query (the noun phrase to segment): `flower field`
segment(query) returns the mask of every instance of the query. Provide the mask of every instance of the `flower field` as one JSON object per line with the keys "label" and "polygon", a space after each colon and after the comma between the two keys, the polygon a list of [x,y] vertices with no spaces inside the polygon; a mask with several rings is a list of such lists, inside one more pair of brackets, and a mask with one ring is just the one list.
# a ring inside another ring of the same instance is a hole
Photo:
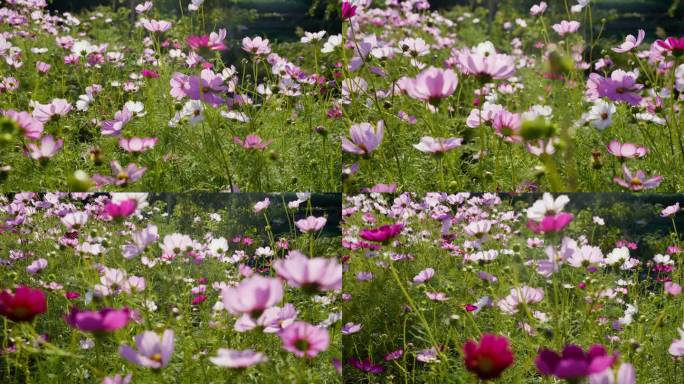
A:
{"label": "flower field", "polygon": [[[442,382],[456,383],[492,380],[509,383],[681,383],[684,349],[681,241],[676,224],[681,224],[679,202],[666,207],[650,203],[589,205],[571,210],[572,200],[606,200],[599,195],[541,195],[521,199],[503,195],[437,194],[418,195],[405,193],[398,196],[375,194],[344,197],[343,245],[348,249],[343,282],[343,337],[345,382],[391,383]],[[634,228],[627,227],[631,220],[637,220]]]}
{"label": "flower field", "polygon": [[[146,194],[76,195],[26,193],[0,199],[0,280],[4,289],[0,294],[1,335],[0,374],[3,383],[93,382],[114,383],[142,382],[209,383],[242,382],[283,383],[339,382],[341,347],[339,294],[343,270],[336,257],[340,249],[338,236],[321,236],[328,218],[314,215],[308,193],[292,198],[270,196],[262,200],[253,195],[251,204],[211,211],[187,201],[168,210],[163,200],[148,201]],[[272,232],[276,221],[285,221],[291,228],[281,233]],[[232,195],[222,196],[228,202]]]}
{"label": "flower field", "polygon": [[341,88],[349,132],[343,140],[345,191],[531,191],[681,191],[684,179],[681,171],[668,165],[684,161],[682,105],[684,86],[684,37],[647,33],[637,25],[619,41],[606,37],[605,20],[592,19],[593,1],[570,2],[542,1],[523,9],[501,3],[495,16],[484,8],[455,8],[448,12],[431,11],[428,1],[387,1],[383,7],[369,1],[349,2],[343,24],[345,76]]}
{"label": "flower field", "polygon": [[[334,66],[335,35],[324,31],[307,31],[298,43],[283,45],[256,34],[235,42],[223,28],[212,29],[216,23],[209,9],[205,11],[202,1],[193,1],[172,12],[159,10],[149,1],[139,3],[134,10],[102,8],[80,14],[48,12],[45,0],[3,2],[0,15],[0,175],[2,190],[52,191],[56,190],[215,191],[340,191],[341,154],[335,132],[342,132],[342,124],[336,121]],[[223,62],[223,51],[237,46],[245,57],[235,62]]]}

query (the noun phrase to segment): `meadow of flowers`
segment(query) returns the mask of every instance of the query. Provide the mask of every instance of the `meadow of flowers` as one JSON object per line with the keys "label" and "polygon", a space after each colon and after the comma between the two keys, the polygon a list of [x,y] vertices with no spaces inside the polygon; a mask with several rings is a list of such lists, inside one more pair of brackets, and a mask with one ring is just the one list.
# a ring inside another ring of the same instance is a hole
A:
{"label": "meadow of flowers", "polygon": [[[254,35],[236,41],[213,19],[201,0],[178,2],[175,10],[158,10],[151,1],[141,1],[132,11],[124,7],[115,12],[105,7],[79,14],[48,12],[46,0],[7,0],[0,5],[0,185],[4,191],[105,190],[164,191],[226,190],[239,191],[340,191],[341,158],[339,137],[344,127],[334,117],[340,113],[334,102],[336,90],[334,53],[342,40],[334,31],[304,31],[299,42],[284,47],[253,30]],[[222,51],[239,46],[245,57],[237,62],[223,62]]]}
{"label": "meadow of flowers", "polygon": [[631,216],[624,206],[614,209],[613,217],[600,217],[595,212],[612,212],[596,208],[571,209],[571,200],[587,197],[544,194],[516,200],[507,195],[430,193],[423,195],[405,193],[400,195],[370,194],[344,197],[342,241],[349,254],[344,257],[343,300],[343,371],[345,382],[364,383],[457,383],[493,380],[509,383],[589,383],[593,384],[680,383],[684,372],[684,334],[682,246],[677,224],[681,224],[679,202],[666,206],[643,204],[634,209],[646,212],[660,229],[650,231],[648,226],[625,237],[627,223],[618,218]]}
{"label": "meadow of flowers", "polygon": [[684,119],[682,115],[684,83],[684,37],[644,32],[638,25],[620,41],[605,38],[605,20],[593,19],[591,1],[540,1],[523,10],[502,3],[490,25],[486,8],[457,8],[449,12],[434,12],[426,0],[372,2],[365,0],[343,2],[344,76],[340,90],[348,135],[342,139],[345,191],[504,191],[639,191],[643,190],[680,191],[684,183],[684,174],[674,165],[684,161]]}
{"label": "meadow of flowers", "polygon": [[[238,383],[332,383],[341,381],[341,312],[339,296],[342,280],[339,228],[330,235],[322,236],[328,218],[314,214],[308,193],[285,201],[284,195],[256,199],[241,209],[208,210],[191,204],[178,205],[169,213],[163,201],[149,200],[147,194],[21,194],[0,196],[0,322],[0,378],[2,383]],[[290,224],[286,233],[273,233],[271,223],[278,221]],[[253,227],[244,227],[245,222],[260,223]],[[231,200],[231,194],[219,198]]]}

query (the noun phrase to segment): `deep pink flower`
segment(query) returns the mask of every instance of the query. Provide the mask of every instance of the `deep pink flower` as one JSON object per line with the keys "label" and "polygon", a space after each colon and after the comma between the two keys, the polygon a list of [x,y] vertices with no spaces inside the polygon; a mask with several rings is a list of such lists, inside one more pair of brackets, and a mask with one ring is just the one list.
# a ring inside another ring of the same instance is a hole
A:
{"label": "deep pink flower", "polygon": [[361,360],[355,358],[351,358],[347,361],[351,366],[363,372],[372,374],[376,375],[384,372],[385,368],[379,363],[374,365],[369,358]]}
{"label": "deep pink flower", "polygon": [[653,176],[649,178],[646,175],[641,169],[633,173],[630,171],[626,164],[623,164],[623,170],[624,178],[620,178],[616,176],[613,179],[614,182],[623,187],[635,191],[640,191],[646,189],[652,189],[658,187],[662,181],[662,176]]}
{"label": "deep pink flower", "polygon": [[561,212],[554,215],[548,215],[543,218],[540,222],[529,220],[527,225],[529,229],[538,234],[541,233],[546,233],[559,232],[563,230],[573,219],[573,214],[565,212]]}
{"label": "deep pink flower", "polygon": [[77,307],[73,307],[70,312],[65,318],[67,324],[82,331],[98,333],[111,332],[117,330],[126,326],[131,319],[131,311],[127,308],[120,309],[106,308],[96,311],[80,311]]}
{"label": "deep pink flower", "polygon": [[499,378],[503,371],[513,364],[514,360],[513,354],[509,346],[509,340],[505,337],[487,333],[482,335],[478,344],[476,341],[468,340],[464,346],[464,358],[466,367],[469,371],[474,373],[482,380],[489,380]]}
{"label": "deep pink flower", "polygon": [[616,140],[612,140],[607,147],[607,151],[611,154],[617,157],[622,161],[625,159],[628,159],[638,157],[640,158],[645,156],[648,152],[647,148],[631,143],[621,143]]}
{"label": "deep pink flower", "polygon": [[141,71],[141,75],[144,77],[149,78],[159,78],[160,76],[157,72],[145,68]]}
{"label": "deep pink flower", "polygon": [[73,300],[80,297],[80,295],[78,292],[68,291],[65,293],[65,297],[70,300]]}
{"label": "deep pink flower", "polygon": [[118,203],[110,202],[106,203],[104,211],[113,218],[117,218],[128,217],[136,211],[138,203],[137,199],[128,199],[130,200],[125,200]]}
{"label": "deep pink flower", "polygon": [[341,7],[341,16],[342,20],[347,20],[356,15],[356,11],[357,7],[353,5],[348,1],[343,1]]}
{"label": "deep pink flower", "polygon": [[241,146],[245,149],[262,150],[272,143],[272,140],[264,141],[260,136],[251,134],[245,137],[244,141],[239,137],[235,136],[233,139],[235,143],[239,144]]}
{"label": "deep pink flower", "polygon": [[672,53],[673,56],[678,57],[684,55],[684,36],[679,38],[675,37],[669,37],[664,40],[656,40],[656,44],[661,48]]}
{"label": "deep pink flower", "polygon": [[278,333],[283,343],[283,348],[299,357],[307,357],[312,358],[328,349],[330,338],[327,330],[323,328],[301,321],[296,321],[289,326]]}
{"label": "deep pink flower", "polygon": [[194,36],[190,36],[185,40],[190,48],[195,51],[199,51],[203,49],[206,49],[214,51],[225,50],[227,48],[223,41],[226,36],[226,29],[220,29],[218,33],[213,32],[209,35]]}
{"label": "deep pink flower", "polygon": [[34,289],[24,285],[17,287],[14,293],[9,290],[3,290],[0,294],[0,314],[15,322],[30,321],[36,316],[46,312],[47,308],[47,302],[44,292],[38,289]]}
{"label": "deep pink flower", "polygon": [[549,349],[542,349],[535,359],[535,363],[539,372],[546,376],[554,376],[561,379],[577,380],[588,376],[592,374],[600,373],[609,368],[613,365],[617,358],[617,353],[610,356],[602,345],[594,345],[590,347],[586,353],[577,345],[569,344],[563,350],[561,354]]}
{"label": "deep pink flower", "polygon": [[122,357],[131,362],[140,366],[155,369],[159,369],[167,366],[170,360],[174,350],[174,332],[168,329],[163,332],[162,338],[155,332],[148,331],[138,334],[135,338],[138,352],[127,345],[123,345],[119,347],[119,352]]}
{"label": "deep pink flower", "polygon": [[364,239],[369,241],[385,243],[399,234],[400,234],[405,225],[398,223],[397,224],[387,225],[383,225],[377,228],[366,229],[360,230],[359,236]]}
{"label": "deep pink flower", "polygon": [[278,276],[287,281],[290,286],[312,291],[324,291],[341,289],[342,285],[342,265],[337,262],[336,258],[308,258],[302,254],[296,251],[290,253],[290,256],[284,259],[277,260],[272,264]]}
{"label": "deep pink flower", "polygon": [[455,72],[450,69],[442,69],[433,67],[429,67],[421,72],[414,78],[407,78],[402,83],[404,89],[410,97],[432,103],[435,103],[442,99],[452,95],[455,91],[458,84],[458,78]]}

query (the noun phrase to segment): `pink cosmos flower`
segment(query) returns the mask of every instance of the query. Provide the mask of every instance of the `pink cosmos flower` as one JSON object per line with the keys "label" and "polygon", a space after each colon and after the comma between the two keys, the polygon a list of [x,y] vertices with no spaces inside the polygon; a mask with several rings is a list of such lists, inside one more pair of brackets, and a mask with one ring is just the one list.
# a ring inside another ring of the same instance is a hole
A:
{"label": "pink cosmos flower", "polygon": [[114,120],[106,120],[101,123],[101,133],[104,135],[110,135],[119,136],[124,126],[133,118],[133,114],[128,108],[124,106],[121,111],[117,111],[114,116]]}
{"label": "pink cosmos flower", "polygon": [[676,357],[680,357],[684,356],[684,327],[679,330],[680,338],[678,339],[673,340],[673,341],[668,350],[668,351],[671,355]]}
{"label": "pink cosmos flower", "polygon": [[497,305],[501,311],[507,314],[515,314],[518,310],[518,305],[522,303],[531,304],[540,302],[544,297],[544,291],[540,288],[534,288],[527,286],[523,286],[518,288],[512,288],[509,295],[497,302]]}
{"label": "pink cosmos flower", "polygon": [[298,357],[307,357],[312,358],[328,349],[329,343],[329,335],[326,329],[318,327],[302,321],[297,321],[292,324],[278,333],[283,343],[283,349],[293,353]]}
{"label": "pink cosmos flower", "polygon": [[250,134],[245,137],[244,141],[239,137],[236,136],[233,138],[234,142],[241,146],[245,149],[262,150],[272,143],[272,140],[262,141],[261,137],[257,135]]}
{"label": "pink cosmos flower", "polygon": [[530,14],[533,16],[537,16],[543,14],[547,8],[547,3],[543,1],[538,4],[533,5],[530,9]]}
{"label": "pink cosmos flower", "polygon": [[663,217],[670,217],[674,215],[680,211],[680,205],[678,201],[677,203],[676,203],[665,208],[661,211],[660,216]]}
{"label": "pink cosmos flower", "polygon": [[217,352],[217,356],[208,359],[217,366],[229,368],[246,368],[269,360],[266,355],[260,352],[255,352],[251,350],[239,350],[220,348]]}
{"label": "pink cosmos flower", "polygon": [[607,147],[607,151],[611,154],[617,157],[622,161],[633,158],[638,157],[640,158],[645,156],[648,151],[645,147],[630,143],[621,143],[616,140],[612,140]]}
{"label": "pink cosmos flower", "polygon": [[382,142],[384,133],[384,122],[381,120],[377,122],[377,128],[368,123],[354,124],[350,129],[351,142],[348,138],[342,138],[342,148],[345,152],[357,154],[364,156],[368,155],[378,148]]}
{"label": "pink cosmos flower", "polygon": [[342,285],[342,265],[337,262],[336,258],[309,258],[298,252],[291,252],[289,257],[276,260],[273,264],[274,269],[279,277],[287,281],[290,286],[304,289],[306,291],[324,291],[341,289]]}
{"label": "pink cosmos flower", "polygon": [[128,152],[143,152],[151,149],[155,146],[159,139],[155,137],[148,138],[132,137],[127,139],[123,138],[119,139],[119,146],[124,150]]}
{"label": "pink cosmos flower", "polygon": [[18,112],[14,110],[5,110],[2,114],[10,119],[15,121],[23,132],[25,138],[31,140],[36,140],[40,138],[42,134],[44,128],[42,122],[32,116],[27,112]]}
{"label": "pink cosmos flower", "polygon": [[132,378],[132,374],[128,374],[128,375],[122,377],[119,373],[114,376],[110,377],[106,377],[103,379],[102,384],[128,384],[130,383]]}
{"label": "pink cosmos flower", "polygon": [[432,268],[426,268],[418,273],[413,279],[413,282],[417,284],[422,283],[423,283],[429,280],[434,276],[435,272],[436,271]]}
{"label": "pink cosmos flower", "polygon": [[130,199],[119,202],[118,204],[113,202],[108,202],[105,206],[104,210],[107,214],[113,218],[117,218],[128,217],[136,211],[138,203],[137,199]]}
{"label": "pink cosmos flower", "polygon": [[563,350],[561,354],[549,349],[542,349],[536,357],[535,362],[538,370],[542,375],[549,376],[555,376],[556,378],[577,381],[592,374],[600,373],[612,366],[617,359],[617,353],[610,356],[602,345],[594,345],[590,347],[586,353],[577,345],[569,344]]}
{"label": "pink cosmos flower", "polygon": [[255,55],[266,55],[270,53],[271,49],[269,46],[269,39],[263,39],[259,36],[257,36],[253,38],[247,37],[243,38],[242,43],[242,49],[247,52],[251,53]]}
{"label": "pink cosmos flower", "polygon": [[665,292],[673,296],[677,296],[681,294],[682,292],[682,286],[676,283],[670,282],[665,282],[664,285]]}
{"label": "pink cosmos flower", "polygon": [[495,116],[492,125],[495,130],[496,135],[503,138],[506,142],[518,142],[522,141],[522,137],[520,136],[521,122],[521,118],[519,114],[514,113],[504,110],[500,110]]}
{"label": "pink cosmos flower", "polygon": [[622,363],[617,372],[617,378],[613,369],[607,369],[600,373],[589,375],[589,384],[636,384],[636,373],[634,367],[628,363]]}
{"label": "pink cosmos flower", "polygon": [[200,76],[191,76],[188,80],[187,86],[184,86],[183,90],[186,96],[193,100],[201,100],[215,107],[217,107],[225,102],[224,98],[220,96],[230,89],[224,84],[223,78],[219,74],[215,74],[211,69],[203,69],[200,74]]}
{"label": "pink cosmos flower", "polygon": [[109,332],[117,330],[126,326],[131,318],[131,311],[127,308],[119,309],[105,308],[98,311],[82,311],[75,307],[73,307],[70,312],[65,318],[67,324],[82,331],[98,333]]}
{"label": "pink cosmos flower", "polygon": [[103,176],[99,174],[93,175],[92,179],[98,187],[111,184],[119,186],[128,184],[136,181],[140,179],[146,171],[146,167],[139,167],[133,163],[129,163],[125,168],[120,165],[118,161],[115,160],[110,163],[113,176]]}
{"label": "pink cosmos flower", "polygon": [[561,37],[567,34],[576,32],[580,28],[580,23],[577,21],[570,21],[562,20],[560,23],[552,25],[552,29],[558,33]]}
{"label": "pink cosmos flower", "polygon": [[29,265],[26,269],[27,273],[32,274],[38,273],[39,272],[44,269],[48,266],[48,262],[45,258],[41,258],[37,260],[36,260]]}
{"label": "pink cosmos flower", "polygon": [[325,225],[328,220],[324,217],[319,217],[309,216],[308,218],[302,219],[296,221],[295,224],[299,230],[303,232],[303,233],[316,232],[322,229]]}
{"label": "pink cosmos flower", "polygon": [[31,143],[27,144],[27,153],[30,158],[43,162],[51,158],[62,148],[63,144],[63,140],[61,139],[55,141],[53,136],[47,135],[41,138],[40,144]]}
{"label": "pink cosmos flower", "polygon": [[646,189],[652,189],[658,187],[662,181],[662,176],[654,176],[647,178],[646,174],[641,170],[637,170],[636,172],[632,173],[629,169],[626,164],[623,164],[623,170],[624,178],[614,177],[612,181],[625,188],[634,191],[640,191]]}
{"label": "pink cosmos flower", "polygon": [[515,72],[515,57],[494,52],[485,52],[475,49],[471,50],[465,49],[452,52],[452,58],[448,60],[448,63],[455,63],[462,74],[475,76],[485,81],[506,79],[512,76]]}
{"label": "pink cosmos flower", "polygon": [[637,84],[636,82],[638,75],[634,72],[627,72],[619,69],[612,72],[611,75],[610,80],[601,82],[598,89],[599,96],[604,96],[613,101],[622,101],[634,106],[638,106],[642,99],[640,93],[643,87],[643,84]]}
{"label": "pink cosmos flower", "polygon": [[260,275],[255,275],[240,282],[237,287],[228,287],[224,288],[221,295],[224,306],[232,315],[248,314],[253,318],[258,317],[264,310],[275,305],[281,301],[284,293],[282,284],[279,279],[271,278],[267,278]]}
{"label": "pink cosmos flower", "polygon": [[253,209],[255,213],[258,213],[262,211],[270,206],[270,199],[268,198],[266,198],[262,201],[258,202],[254,205]]}
{"label": "pink cosmos flower", "polygon": [[415,79],[409,78],[403,82],[404,89],[410,97],[432,103],[435,103],[442,99],[452,95],[455,91],[458,84],[458,78],[455,72],[450,69],[442,69],[433,67],[429,67],[417,75]]}
{"label": "pink cosmos flower", "polygon": [[455,148],[460,147],[464,139],[455,137],[449,138],[435,138],[428,136],[423,136],[418,144],[413,145],[416,149],[422,152],[435,154],[436,155],[442,155],[448,151]]}
{"label": "pink cosmos flower", "polygon": [[619,53],[624,53],[630,51],[635,48],[639,46],[643,41],[645,36],[645,32],[642,28],[638,30],[638,35],[636,38],[631,34],[627,36],[625,41],[620,46],[616,48],[612,48],[613,51]]}
{"label": "pink cosmos flower", "polygon": [[160,20],[149,19],[145,19],[141,21],[141,25],[146,29],[151,32],[155,32],[162,33],[168,31],[172,26],[171,22]]}
{"label": "pink cosmos flower", "polygon": [[33,113],[32,113],[34,118],[43,123],[47,123],[56,116],[61,117],[65,116],[72,110],[72,106],[67,100],[63,99],[53,99],[50,103],[46,104],[35,103]]}
{"label": "pink cosmos flower", "polygon": [[656,40],[656,45],[664,50],[671,52],[673,56],[678,57],[684,55],[684,36],[679,38],[675,37],[669,37],[664,40]]}
{"label": "pink cosmos flower", "polygon": [[135,337],[138,352],[127,345],[123,345],[119,347],[119,352],[122,357],[135,364],[144,367],[155,369],[159,369],[167,366],[170,360],[174,350],[174,331],[166,329],[161,337],[156,332],[146,331]]}
{"label": "pink cosmos flower", "polygon": [[40,73],[46,73],[50,71],[51,65],[47,63],[41,61],[37,61],[36,64],[36,70]]}
{"label": "pink cosmos flower", "polygon": [[171,76],[170,83],[170,95],[177,100],[182,100],[186,95],[186,91],[189,87],[189,76],[178,72],[176,72]]}
{"label": "pink cosmos flower", "polygon": [[153,8],[153,3],[150,1],[146,1],[146,2],[139,4],[135,7],[135,9],[136,13],[140,14],[144,13],[148,11]]}

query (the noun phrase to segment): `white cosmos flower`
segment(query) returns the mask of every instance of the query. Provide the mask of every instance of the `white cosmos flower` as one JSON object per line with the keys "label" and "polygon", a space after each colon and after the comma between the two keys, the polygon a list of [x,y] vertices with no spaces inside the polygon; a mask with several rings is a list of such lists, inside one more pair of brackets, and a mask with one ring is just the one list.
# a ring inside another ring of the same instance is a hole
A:
{"label": "white cosmos flower", "polygon": [[527,217],[532,220],[537,221],[541,221],[546,216],[552,214],[554,215],[562,211],[565,206],[570,200],[567,195],[558,196],[555,200],[550,193],[544,193],[543,198],[536,201],[531,207],[527,209]]}
{"label": "white cosmos flower", "polygon": [[601,100],[599,100],[592,106],[588,113],[584,114],[584,120],[591,123],[592,126],[600,130],[602,130],[606,128],[612,124],[612,116],[616,111],[616,106],[612,103]]}

